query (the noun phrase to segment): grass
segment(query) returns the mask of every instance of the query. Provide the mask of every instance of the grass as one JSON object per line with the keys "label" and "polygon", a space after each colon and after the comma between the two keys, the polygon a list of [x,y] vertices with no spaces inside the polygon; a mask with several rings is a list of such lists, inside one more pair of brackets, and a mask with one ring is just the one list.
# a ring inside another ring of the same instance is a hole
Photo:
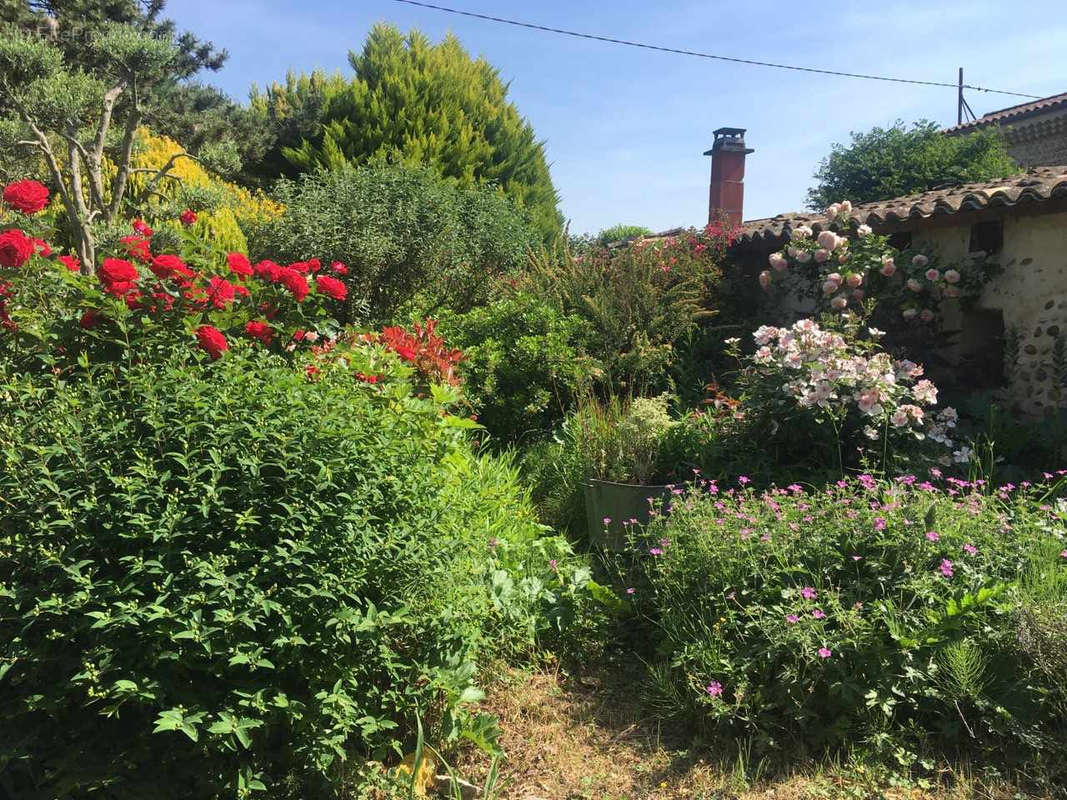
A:
{"label": "grass", "polygon": [[[499,800],[780,800],[848,799],[853,800],[963,800],[970,797],[997,800],[1052,797],[1027,794],[1009,782],[980,777],[967,765],[945,767],[926,780],[910,780],[861,762],[808,763],[773,772],[766,762],[751,760],[742,744],[733,752],[699,749],[679,731],[675,731],[643,710],[634,687],[639,685],[639,676],[608,671],[593,677],[568,678],[559,671],[549,669],[532,672],[506,671],[490,690],[483,709],[499,716],[505,758],[500,764]],[[458,772],[478,784],[490,766],[487,757],[467,751],[458,762]]]}

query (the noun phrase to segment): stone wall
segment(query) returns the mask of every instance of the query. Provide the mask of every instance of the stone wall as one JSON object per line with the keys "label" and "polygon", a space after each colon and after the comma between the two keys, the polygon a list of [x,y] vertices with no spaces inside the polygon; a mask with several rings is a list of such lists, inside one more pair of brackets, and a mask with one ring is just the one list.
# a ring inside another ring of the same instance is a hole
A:
{"label": "stone wall", "polygon": [[[961,334],[948,355],[962,368],[991,347],[1001,347],[990,312],[1002,316],[1004,336],[1003,348],[1012,363],[1003,364],[1010,397],[1023,413],[1040,414],[1050,407],[1067,404],[1054,362],[1056,338],[1065,337],[1061,344],[1067,345],[1067,212],[1032,216],[1008,214],[1004,218],[1004,244],[999,259],[1003,271],[987,284],[973,312],[962,312],[957,308],[945,308],[945,328],[959,328]],[[945,264],[967,258],[970,241],[970,225],[919,229],[915,234],[916,243],[928,243]]]}
{"label": "stone wall", "polygon": [[1025,167],[1062,165],[1067,164],[1067,110],[1002,127],[1009,152],[1013,158]]}

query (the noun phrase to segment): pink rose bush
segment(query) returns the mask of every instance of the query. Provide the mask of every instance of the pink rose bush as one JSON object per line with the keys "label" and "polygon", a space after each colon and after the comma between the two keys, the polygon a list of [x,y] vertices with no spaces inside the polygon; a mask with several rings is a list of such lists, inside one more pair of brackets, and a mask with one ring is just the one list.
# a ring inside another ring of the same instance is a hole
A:
{"label": "pink rose bush", "polygon": [[800,225],[791,230],[788,245],[768,257],[769,268],[757,276],[761,286],[766,292],[777,286],[789,294],[814,299],[816,312],[827,311],[840,315],[855,314],[865,318],[871,315],[879,301],[887,301],[892,307],[895,318],[908,322],[934,323],[939,317],[940,304],[944,300],[970,299],[976,296],[992,273],[992,267],[983,260],[966,266],[941,268],[931,254],[920,252],[902,252],[890,247],[887,237],[875,234],[868,224],[859,224],[852,216],[852,205],[847,201],[829,206],[818,233],[810,226]]}
{"label": "pink rose bush", "polygon": [[[954,408],[936,409],[938,389],[930,380],[923,378],[923,366],[907,360],[896,360],[876,345],[883,332],[869,327],[863,340],[852,329],[841,332],[825,329],[812,319],[803,319],[788,327],[760,326],[753,335],[756,351],[744,360],[745,407],[770,414],[776,426],[797,415],[814,420],[817,426],[834,429],[840,450],[842,439],[856,438],[849,450],[858,448],[873,457],[892,445],[893,450],[927,441],[936,445],[934,456],[946,464],[952,460],[952,431],[958,418]],[[735,343],[734,354],[740,357],[739,343]]]}

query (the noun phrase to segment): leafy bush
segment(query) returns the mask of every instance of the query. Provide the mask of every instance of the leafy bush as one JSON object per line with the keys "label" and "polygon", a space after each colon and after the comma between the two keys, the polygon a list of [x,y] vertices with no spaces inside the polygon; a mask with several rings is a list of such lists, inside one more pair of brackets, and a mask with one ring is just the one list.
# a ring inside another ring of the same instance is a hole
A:
{"label": "leafy bush", "polygon": [[718,307],[717,290],[721,274],[717,265],[730,235],[711,225],[702,233],[691,231],[675,237],[656,240],[642,240],[615,250],[592,246],[572,250],[568,243],[537,252],[520,284],[567,315],[574,315],[586,322],[589,331],[588,352],[596,361],[603,375],[598,381],[604,393],[639,394],[667,389],[677,347],[702,323],[715,316]]}
{"label": "leafy bush", "polygon": [[603,229],[595,235],[595,239],[596,243],[602,246],[606,246],[638,237],[653,234],[652,230],[644,226],[627,224],[619,224]]}
{"label": "leafy bush", "polygon": [[[1038,758],[1045,747],[1058,747],[1056,719],[1044,701],[1059,689],[1018,645],[1018,613],[1025,599],[1020,576],[1037,568],[1063,577],[1066,509],[1047,505],[1048,486],[1020,490],[1010,485],[990,493],[959,479],[920,481],[909,475],[890,482],[863,476],[811,494],[797,485],[761,493],[699,481],[634,540],[634,550],[620,574],[620,584],[653,636],[652,698],[663,712],[698,721],[720,733],[745,733],[763,749],[798,746],[812,752],[848,746],[913,753],[925,746],[1008,748],[1013,754]],[[1049,763],[1063,762],[1057,749],[1049,751]]]}
{"label": "leafy bush", "polygon": [[593,365],[581,348],[589,333],[580,319],[565,315],[529,293],[517,292],[463,314],[447,313],[440,318],[441,329],[448,340],[465,352],[460,370],[465,382],[466,396],[477,412],[479,420],[497,440],[506,443],[539,438],[554,428],[592,379]]}
{"label": "leafy bush", "polygon": [[521,216],[504,196],[490,188],[459,188],[429,170],[396,166],[376,166],[303,176],[299,181],[280,181],[275,198],[285,206],[284,214],[252,235],[251,246],[254,256],[299,261],[318,256],[328,263],[338,259],[349,267],[348,284],[354,303],[366,303],[372,322],[391,322],[411,313],[435,315],[443,308],[462,312],[486,301],[492,278],[519,269],[534,237]]}

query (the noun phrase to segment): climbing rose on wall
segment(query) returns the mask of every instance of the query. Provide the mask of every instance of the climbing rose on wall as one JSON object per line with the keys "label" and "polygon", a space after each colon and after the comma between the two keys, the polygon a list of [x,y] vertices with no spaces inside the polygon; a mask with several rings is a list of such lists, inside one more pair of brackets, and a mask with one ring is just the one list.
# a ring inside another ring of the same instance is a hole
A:
{"label": "climbing rose on wall", "polygon": [[4,203],[17,211],[27,215],[32,215],[41,211],[47,206],[49,198],[49,190],[42,184],[33,180],[20,180],[7,185],[3,192]]}

